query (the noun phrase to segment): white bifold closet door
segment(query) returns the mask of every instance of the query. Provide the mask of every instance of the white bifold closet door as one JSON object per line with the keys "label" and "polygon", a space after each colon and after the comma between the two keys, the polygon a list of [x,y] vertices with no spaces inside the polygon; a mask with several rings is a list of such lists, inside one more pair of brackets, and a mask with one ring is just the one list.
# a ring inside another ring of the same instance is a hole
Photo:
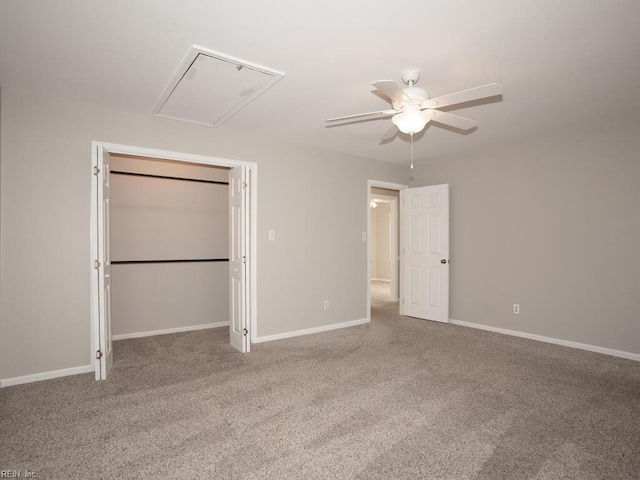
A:
{"label": "white bifold closet door", "polygon": [[248,181],[246,167],[234,167],[230,172],[229,182],[230,228],[230,251],[229,264],[230,286],[230,342],[232,347],[244,353],[248,352],[250,348],[247,319],[248,319],[247,272],[248,242],[248,215],[246,214]]}
{"label": "white bifold closet door", "polygon": [[109,153],[103,150],[102,155],[103,162],[101,170],[96,172],[97,192],[98,197],[97,206],[98,232],[98,245],[97,259],[94,266],[98,276],[98,315],[99,319],[98,348],[96,355],[99,367],[96,371],[96,379],[106,379],[113,364],[113,357],[111,323],[111,285],[110,242],[110,157]]}

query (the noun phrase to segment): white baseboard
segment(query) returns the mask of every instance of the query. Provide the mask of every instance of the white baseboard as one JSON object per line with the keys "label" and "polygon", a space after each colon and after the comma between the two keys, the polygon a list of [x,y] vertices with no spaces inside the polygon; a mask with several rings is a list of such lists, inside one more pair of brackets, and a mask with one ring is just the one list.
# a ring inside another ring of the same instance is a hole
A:
{"label": "white baseboard", "polygon": [[44,372],[22,376],[9,378],[0,380],[0,387],[6,387],[45,380],[57,378],[65,376],[94,372],[94,365],[87,365],[83,366]]}
{"label": "white baseboard", "polygon": [[356,320],[322,326],[277,334],[257,337],[252,343],[259,343],[282,339],[318,333],[365,324],[366,323],[370,323],[370,319],[366,318]]}
{"label": "white baseboard", "polygon": [[371,281],[376,281],[389,283],[392,281],[389,279],[373,278],[372,277]]}
{"label": "white baseboard", "polygon": [[126,334],[113,335],[111,340],[119,340],[152,336],[192,331],[214,328],[229,326],[229,321],[225,322],[221,322],[197,325],[193,326],[181,327],[169,329],[151,331],[130,333]]}
{"label": "white baseboard", "polygon": [[569,347],[608,355],[636,361],[640,361],[640,354],[623,351],[581,343],[534,334],[484,325],[458,320],[450,319],[449,323],[456,325],[478,329],[513,336]]}

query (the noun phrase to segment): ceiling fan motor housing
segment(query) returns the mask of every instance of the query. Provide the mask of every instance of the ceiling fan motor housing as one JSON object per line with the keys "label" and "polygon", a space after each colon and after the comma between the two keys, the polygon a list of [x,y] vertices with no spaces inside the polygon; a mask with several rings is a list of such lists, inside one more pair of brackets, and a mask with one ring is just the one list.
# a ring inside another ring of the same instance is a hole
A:
{"label": "ceiling fan motor housing", "polygon": [[429,92],[422,88],[413,86],[409,87],[403,89],[403,92],[411,99],[413,104],[421,104],[425,100],[431,99]]}
{"label": "ceiling fan motor housing", "polygon": [[426,106],[426,102],[431,98],[429,92],[422,88],[418,87],[407,87],[402,90],[406,97],[406,99],[400,102],[392,101],[392,105],[394,109],[398,110],[402,110],[404,107],[413,106],[423,107]]}

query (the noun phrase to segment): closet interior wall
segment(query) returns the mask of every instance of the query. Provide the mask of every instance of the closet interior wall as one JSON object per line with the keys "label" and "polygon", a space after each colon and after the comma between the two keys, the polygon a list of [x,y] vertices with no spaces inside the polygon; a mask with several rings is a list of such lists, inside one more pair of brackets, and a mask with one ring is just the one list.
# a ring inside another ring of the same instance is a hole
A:
{"label": "closet interior wall", "polygon": [[[229,169],[127,156],[111,155],[111,233],[110,244],[112,264],[112,329],[114,339],[229,324],[229,288],[228,265],[229,247],[229,224],[228,191]],[[145,176],[118,174],[122,172],[213,181],[222,183],[197,182]],[[197,260],[210,261],[159,263],[117,263],[125,261]]]}

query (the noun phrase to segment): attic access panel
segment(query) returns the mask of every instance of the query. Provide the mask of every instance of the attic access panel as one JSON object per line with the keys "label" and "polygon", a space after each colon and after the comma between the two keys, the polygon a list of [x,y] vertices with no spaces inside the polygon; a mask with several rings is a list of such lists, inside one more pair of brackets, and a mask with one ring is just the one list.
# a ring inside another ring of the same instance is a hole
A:
{"label": "attic access panel", "polygon": [[193,46],[180,66],[167,85],[153,109],[155,115],[176,120],[217,127],[276,83],[283,77],[284,73],[199,47]]}

